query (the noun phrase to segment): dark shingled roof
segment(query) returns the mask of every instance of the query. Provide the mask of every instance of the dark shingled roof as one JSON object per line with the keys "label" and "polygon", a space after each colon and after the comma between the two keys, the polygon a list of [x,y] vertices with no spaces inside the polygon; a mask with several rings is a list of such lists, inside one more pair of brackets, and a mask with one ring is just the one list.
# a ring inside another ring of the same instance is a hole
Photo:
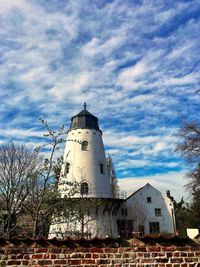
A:
{"label": "dark shingled roof", "polygon": [[84,103],[84,109],[79,113],[71,118],[71,125],[69,130],[76,129],[93,129],[101,132],[101,130],[99,128],[98,122],[98,118],[94,116],[94,115],[87,111],[86,107],[86,103]]}

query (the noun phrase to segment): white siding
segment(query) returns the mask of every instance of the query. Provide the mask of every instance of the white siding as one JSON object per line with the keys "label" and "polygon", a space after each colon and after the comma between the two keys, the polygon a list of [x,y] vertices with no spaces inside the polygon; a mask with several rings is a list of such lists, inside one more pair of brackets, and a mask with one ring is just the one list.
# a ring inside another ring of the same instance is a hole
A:
{"label": "white siding", "polygon": [[[106,165],[106,160],[102,138],[102,136],[100,132],[93,129],[77,129],[75,130],[71,130],[68,132],[66,145],[64,155],[64,165],[62,171],[62,175],[60,182],[59,189],[64,197],[65,193],[64,185],[65,181],[71,182],[75,182],[75,181],[79,183],[83,182],[87,182],[89,186],[89,192],[88,196],[92,197],[105,198],[111,198],[111,187]],[[88,142],[88,151],[81,151],[81,144],[84,140]],[[70,164],[69,173],[66,175],[64,169],[67,162]],[[100,164],[103,164],[104,173],[101,173]],[[74,197],[78,197],[75,194]]]}
{"label": "white siding", "polygon": [[[111,186],[107,168],[107,166],[102,136],[101,132],[93,129],[73,129],[68,132],[67,137],[66,145],[64,153],[64,163],[61,172],[61,176],[59,181],[58,188],[63,197],[69,193],[69,186],[66,182],[88,183],[88,194],[81,195],[79,189],[76,194],[71,195],[71,198],[80,198],[80,203],[86,197],[98,199],[102,199],[101,205],[97,208],[93,207],[89,208],[89,214],[84,216],[84,220],[88,223],[84,222],[84,233],[88,232],[90,237],[96,237],[105,238],[106,236],[117,237],[118,233],[116,215],[113,214],[113,210],[115,205],[112,201]],[[80,232],[83,226],[83,222],[77,220],[72,223],[66,222],[58,223],[57,220],[62,220],[62,218],[55,218],[51,224],[49,236],[51,238],[55,236],[59,238],[64,238],[75,232]],[[84,146],[84,151],[82,144],[83,140],[88,142],[88,146]],[[74,212],[78,214],[78,208],[74,207]],[[107,200],[110,205],[109,209],[107,209]],[[69,164],[67,168],[65,167]]]}
{"label": "white siding", "polygon": [[[128,198],[124,206],[127,210],[128,216],[123,216],[119,213],[119,219],[133,220],[134,231],[138,232],[137,225],[143,225],[145,234],[149,234],[149,222],[159,222],[160,229],[160,233],[175,233],[174,221],[173,208],[173,204],[170,199],[155,188],[149,184],[147,184],[137,192]],[[156,216],[155,209],[161,209],[161,216]],[[151,203],[147,203],[147,197],[151,198]]]}

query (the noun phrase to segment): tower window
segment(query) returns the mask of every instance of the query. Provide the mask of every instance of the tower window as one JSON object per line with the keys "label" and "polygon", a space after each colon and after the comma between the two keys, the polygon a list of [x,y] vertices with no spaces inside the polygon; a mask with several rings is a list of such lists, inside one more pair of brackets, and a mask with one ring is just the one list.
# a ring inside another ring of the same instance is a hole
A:
{"label": "tower window", "polygon": [[68,161],[65,166],[65,171],[64,172],[65,176],[69,173],[70,167],[70,163]]}
{"label": "tower window", "polygon": [[81,195],[86,194],[88,194],[89,188],[88,183],[84,182],[81,184],[81,190],[80,191]]}
{"label": "tower window", "polygon": [[87,141],[83,141],[81,144],[81,150],[83,151],[87,151],[88,149],[88,142]]}
{"label": "tower window", "polygon": [[104,174],[104,167],[103,163],[100,163],[100,173],[103,174]]}

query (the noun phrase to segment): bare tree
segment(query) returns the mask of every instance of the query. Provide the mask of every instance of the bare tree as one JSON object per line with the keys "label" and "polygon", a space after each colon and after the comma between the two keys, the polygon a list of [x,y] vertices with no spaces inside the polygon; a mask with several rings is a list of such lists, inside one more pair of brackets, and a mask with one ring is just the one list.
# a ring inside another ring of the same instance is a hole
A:
{"label": "bare tree", "polygon": [[194,226],[200,227],[200,197],[199,199],[200,193],[200,124],[197,122],[186,122],[180,129],[178,134],[180,139],[178,145],[177,143],[176,151],[179,151],[186,160],[192,167],[192,170],[187,174],[188,182],[185,187],[190,191],[192,198],[191,210],[193,215]]}
{"label": "bare tree", "polygon": [[2,212],[4,223],[4,233],[6,237],[10,238],[16,229],[16,218],[21,211],[24,203],[30,191],[30,182],[33,176],[37,174],[39,165],[38,153],[32,151],[25,146],[11,142],[0,146],[0,200]]}
{"label": "bare tree", "polygon": [[109,154],[107,158],[106,157],[107,165],[108,173],[110,180],[111,187],[112,197],[115,198],[119,197],[119,189],[118,182],[117,180],[115,171],[113,163],[112,158]]}
{"label": "bare tree", "polygon": [[198,123],[185,123],[180,129],[178,134],[180,139],[179,143],[177,144],[176,151],[179,151],[189,164],[192,164],[193,170],[189,172],[187,176],[189,179],[187,186],[191,191],[192,192],[200,187],[200,124]]}
{"label": "bare tree", "polygon": [[52,223],[49,236],[52,237],[56,236],[61,239],[65,238],[69,236],[77,238],[83,237],[86,238],[90,238],[94,229],[95,219],[99,211],[102,208],[103,200],[91,197],[88,195],[81,192],[81,183],[75,182],[71,183],[69,182],[65,182],[66,186],[64,190],[64,195],[60,198],[61,204],[58,209],[55,210],[53,216]]}
{"label": "bare tree", "polygon": [[77,221],[79,225],[76,230],[76,236],[78,237],[91,238],[93,230],[95,229],[91,226],[93,225],[96,217],[97,216],[100,209],[103,205],[103,201],[102,199],[92,198],[82,195],[80,199],[77,199],[76,198],[74,207],[76,207],[76,212],[75,217],[76,215],[76,221]]}
{"label": "bare tree", "polygon": [[177,145],[176,150],[177,151],[181,152],[182,156],[189,162],[187,163],[198,164],[200,163],[200,124],[195,122],[189,122],[191,123],[186,122],[180,129],[178,133],[179,139],[180,137],[180,141]]}
{"label": "bare tree", "polygon": [[138,232],[140,233],[138,234],[144,234],[144,225],[147,217],[146,212],[142,204],[137,201],[135,201],[135,202],[132,209],[135,219],[136,219],[135,222],[136,225],[134,226],[136,227],[135,231]]}
{"label": "bare tree", "polygon": [[[63,136],[65,133],[63,125],[57,131],[53,131],[45,120],[40,120],[48,132],[44,135],[47,139],[47,143],[39,147],[34,151],[29,150],[26,146],[12,143],[0,146],[0,201],[2,208],[2,216],[4,219],[4,226],[5,236],[9,238],[14,235],[23,236],[28,235],[34,238],[48,235],[49,227],[52,222],[52,218],[57,218],[60,226],[63,222],[76,225],[78,221],[80,227],[75,228],[76,234],[80,236],[85,236],[87,227],[91,218],[89,215],[90,209],[94,207],[95,200],[82,196],[81,201],[71,197],[80,192],[80,186],[77,182],[73,183],[68,182],[62,177],[61,168],[63,164],[63,157],[56,158],[56,152],[60,145],[64,140]],[[64,198],[58,189],[58,184],[64,181],[65,193]],[[46,158],[39,158],[39,152],[45,151],[42,149],[45,149]]]}
{"label": "bare tree", "polygon": [[57,187],[59,176],[60,171],[63,163],[62,158],[55,159],[56,156],[55,153],[59,147],[60,144],[64,141],[63,136],[65,134],[64,130],[64,126],[60,127],[57,132],[51,129],[46,121],[40,120],[48,132],[44,135],[48,140],[47,144],[45,144],[37,148],[37,151],[41,151],[44,147],[48,149],[48,157],[44,159],[43,164],[36,176],[32,176],[29,196],[24,206],[27,211],[32,219],[32,237],[44,236],[48,234],[48,230],[52,216],[55,211],[62,203]]}

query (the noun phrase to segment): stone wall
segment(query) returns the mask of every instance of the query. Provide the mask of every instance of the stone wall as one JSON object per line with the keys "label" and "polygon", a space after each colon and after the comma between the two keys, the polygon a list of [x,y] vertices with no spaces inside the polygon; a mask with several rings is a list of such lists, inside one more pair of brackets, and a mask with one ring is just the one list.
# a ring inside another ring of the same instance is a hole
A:
{"label": "stone wall", "polygon": [[103,247],[85,247],[81,246],[77,247],[71,247],[55,245],[53,246],[42,246],[42,244],[36,245],[26,243],[26,247],[16,244],[11,247],[5,246],[1,246],[0,251],[0,267],[13,266],[22,266],[37,267],[41,266],[45,267],[50,266],[56,267],[79,266],[101,267],[105,266],[120,267],[151,267],[155,266],[160,267],[190,267],[194,266],[196,267],[200,266],[200,246],[176,246],[172,245],[168,246],[155,245],[131,246],[125,247],[121,246],[117,247],[111,247],[107,246]]}

